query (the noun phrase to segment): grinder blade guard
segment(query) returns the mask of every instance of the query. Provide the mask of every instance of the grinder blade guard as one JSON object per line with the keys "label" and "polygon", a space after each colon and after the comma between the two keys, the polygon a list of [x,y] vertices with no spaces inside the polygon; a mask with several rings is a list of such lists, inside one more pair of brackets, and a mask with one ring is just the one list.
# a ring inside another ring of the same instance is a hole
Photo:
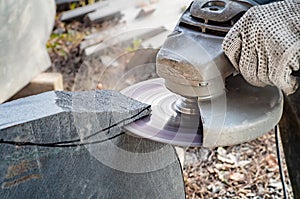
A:
{"label": "grinder blade guard", "polygon": [[239,18],[251,7],[256,4],[252,1],[246,0],[220,0],[216,1],[198,0],[193,2],[183,14],[173,32],[164,43],[157,56],[157,73],[161,78],[143,82],[124,89],[123,93],[138,100],[152,105],[152,114],[148,117],[133,123],[125,127],[127,131],[136,135],[161,142],[184,146],[203,146],[208,147],[232,145],[255,139],[272,129],[279,121],[282,114],[283,98],[281,92],[275,87],[258,88],[250,85],[239,75],[233,76],[234,69],[222,50],[222,42],[225,35]]}

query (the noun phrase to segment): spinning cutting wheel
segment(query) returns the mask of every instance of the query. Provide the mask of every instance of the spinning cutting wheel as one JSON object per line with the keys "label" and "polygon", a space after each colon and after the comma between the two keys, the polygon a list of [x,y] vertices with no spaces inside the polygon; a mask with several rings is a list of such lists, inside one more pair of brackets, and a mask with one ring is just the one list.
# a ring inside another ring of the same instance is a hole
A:
{"label": "spinning cutting wheel", "polygon": [[173,32],[168,37],[159,51],[156,58],[156,72],[161,79],[150,80],[132,86],[122,91],[125,95],[129,96],[152,106],[152,115],[125,127],[126,130],[136,135],[157,141],[182,146],[200,146],[211,147],[237,144],[257,138],[270,130],[279,122],[282,112],[283,101],[281,92],[277,88],[271,87],[259,88],[249,85],[240,75],[232,76],[234,68],[224,54],[222,48],[223,39],[232,26],[250,7],[257,4],[252,1],[235,1],[227,0],[219,1],[195,0],[183,14]]}
{"label": "spinning cutting wheel", "polygon": [[[252,86],[245,82],[241,76],[230,76],[226,82],[226,93],[216,98],[202,101],[198,101],[201,113],[201,117],[196,114],[186,114],[176,111],[176,103],[181,97],[167,90],[164,85],[164,80],[159,78],[142,82],[129,87],[123,90],[122,93],[128,96],[145,103],[151,104],[152,108],[152,115],[135,122],[125,127],[127,131],[138,136],[165,143],[183,146],[203,146],[207,147],[231,145],[248,141],[257,138],[270,130],[279,122],[282,112],[283,101],[281,92],[277,88],[273,87],[258,88]],[[201,121],[203,121],[203,134],[201,127]]]}

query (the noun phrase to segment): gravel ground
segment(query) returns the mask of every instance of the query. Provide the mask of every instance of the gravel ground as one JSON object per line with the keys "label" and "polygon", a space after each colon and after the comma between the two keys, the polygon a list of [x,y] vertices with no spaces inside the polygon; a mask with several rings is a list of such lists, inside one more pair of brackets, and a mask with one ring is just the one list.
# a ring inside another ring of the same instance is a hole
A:
{"label": "gravel ground", "polygon": [[[194,198],[283,198],[282,185],[280,178],[279,169],[277,159],[275,137],[274,132],[269,132],[263,136],[250,142],[228,147],[220,147],[212,149],[196,148],[188,149],[186,153],[186,158],[184,170],[184,176],[186,188],[187,198],[191,199]],[[284,161],[283,167],[285,172],[286,183],[289,197],[292,199],[290,183],[288,178],[286,166]],[[281,153],[283,157],[282,148]]]}
{"label": "gravel ground", "polygon": [[[282,185],[280,180],[279,169],[277,159],[275,139],[274,132],[271,132],[253,141],[238,145],[227,147],[221,147],[212,149],[200,148],[187,148],[186,155],[185,165],[183,169],[185,185],[186,185],[186,194],[188,199],[197,198],[283,198]],[[52,35],[48,42],[48,50],[53,64],[48,71],[61,72],[64,78],[64,86],[65,90],[72,90],[74,85],[76,75],[80,72],[80,68],[85,59],[79,49],[79,45],[85,36],[97,31],[102,30],[114,24],[95,24],[89,25],[76,21],[69,24],[65,24],[58,20],[60,14],[59,12]],[[288,180],[285,163],[282,164],[286,175],[286,183],[290,197],[291,195],[291,189]],[[134,57],[134,52],[133,55],[128,55],[123,63],[130,63],[130,58]],[[98,69],[94,69],[87,74],[91,75],[97,75]],[[87,77],[83,71],[81,78]],[[102,88],[101,82],[96,83]]]}

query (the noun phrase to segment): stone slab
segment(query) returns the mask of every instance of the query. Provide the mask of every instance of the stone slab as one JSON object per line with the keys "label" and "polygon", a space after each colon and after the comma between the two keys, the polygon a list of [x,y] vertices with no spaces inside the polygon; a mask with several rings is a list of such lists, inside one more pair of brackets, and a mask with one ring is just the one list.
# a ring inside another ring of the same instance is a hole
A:
{"label": "stone slab", "polygon": [[[109,127],[112,124],[118,123],[118,128],[150,113],[150,106],[139,102],[123,95],[116,91],[100,90],[102,91],[63,92],[65,91],[53,91],[13,101],[0,105],[0,134],[2,139],[9,139],[15,136],[28,136],[20,141],[31,142],[57,142],[62,140],[70,135],[74,135],[68,138],[73,139],[97,132],[101,129]],[[28,132],[24,129],[30,130]]]}
{"label": "stone slab", "polygon": [[127,31],[145,28],[155,28],[160,26],[164,26],[165,27],[169,30],[173,30],[178,21],[182,14],[182,11],[184,7],[188,7],[192,0],[183,0],[177,1],[163,0],[159,0],[158,2],[154,4],[156,8],[155,12],[149,16],[144,18],[136,19],[136,17],[140,11],[141,10],[134,8],[136,7],[128,7],[125,9],[123,9],[124,19],[127,23]]}
{"label": "stone slab", "polygon": [[113,26],[114,27],[109,27],[102,31],[99,31],[91,34],[84,37],[84,39],[80,44],[80,51],[81,51],[90,46],[95,45],[100,43],[111,36],[113,34],[116,32],[119,32],[124,25],[123,23],[120,23]]}
{"label": "stone slab", "polygon": [[156,8],[156,6],[152,5],[148,5],[143,7],[140,9],[140,11],[136,17],[137,19],[140,18],[148,16],[155,12]]}
{"label": "stone slab", "polygon": [[0,103],[4,102],[25,86],[36,76],[47,69],[51,64],[49,56],[46,49],[46,43],[53,28],[55,17],[55,2],[52,0],[29,0],[25,1],[13,0],[1,1],[1,11],[0,24],[2,24],[0,28],[0,41],[1,45],[0,54]]}
{"label": "stone slab", "polygon": [[84,51],[85,55],[88,56],[95,53],[102,53],[109,47],[115,46],[118,45],[123,45],[130,44],[136,39],[142,40],[142,41],[152,37],[163,32],[165,32],[165,27],[161,26],[162,27],[152,28],[148,28],[135,30],[130,32],[126,32],[115,37],[110,39],[107,39],[105,42],[85,48]]}
{"label": "stone slab", "polygon": [[59,5],[67,3],[79,2],[81,0],[55,0],[57,6],[58,5]]}
{"label": "stone slab", "polygon": [[[120,127],[150,113],[149,105],[144,104],[120,94],[116,91],[99,91],[69,92],[58,91],[41,94],[17,100],[0,105],[0,196],[5,199],[16,198],[97,198],[105,199],[116,198],[134,199],[143,198],[185,198],[183,178],[179,161],[172,146],[159,143],[125,134]],[[100,135],[94,134],[102,129],[119,123]],[[96,141],[113,135],[120,135],[104,142]],[[48,145],[37,145],[42,142]],[[75,143],[70,141],[79,139]],[[24,143],[19,145],[15,143]]]}
{"label": "stone slab", "polygon": [[164,42],[171,33],[171,31],[167,31],[166,29],[166,31],[159,34],[153,37],[148,39],[143,42],[142,43],[141,45],[145,48],[147,48],[160,49]]}
{"label": "stone slab", "polygon": [[[83,199],[87,198],[112,199],[136,199],[159,198],[172,198],[181,199],[185,198],[183,178],[179,162],[172,146],[158,143],[148,140],[124,135],[119,137],[115,140],[104,145],[98,144],[92,146],[96,150],[104,153],[106,158],[112,161],[112,165],[98,157],[90,149],[83,146],[70,148],[48,148],[32,146],[22,147],[18,147],[0,144],[0,196],[4,199],[12,199],[43,198],[47,199],[58,198],[66,198]],[[144,169],[129,172],[118,165],[125,165],[133,168],[138,167]],[[127,156],[120,152],[120,150],[126,151]],[[167,158],[169,162],[163,161]],[[111,145],[108,149],[107,144]]]}
{"label": "stone slab", "polygon": [[108,7],[104,9],[100,9],[95,11],[88,14],[87,15],[87,22],[92,23],[100,23],[105,21],[114,19],[115,18],[119,18],[119,20],[122,16],[122,15],[119,9],[117,9]]}
{"label": "stone slab", "polygon": [[75,19],[82,18],[87,14],[92,12],[100,8],[104,8],[104,7],[108,6],[108,2],[104,1],[99,1],[101,2],[96,2],[96,3],[81,7],[77,8],[73,10],[65,11],[61,16],[61,21],[70,21]]}

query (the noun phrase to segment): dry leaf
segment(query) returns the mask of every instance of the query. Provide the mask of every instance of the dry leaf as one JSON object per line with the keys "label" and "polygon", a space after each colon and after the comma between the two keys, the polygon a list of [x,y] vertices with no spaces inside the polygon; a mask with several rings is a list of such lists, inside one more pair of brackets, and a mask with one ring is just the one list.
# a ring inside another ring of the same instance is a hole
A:
{"label": "dry leaf", "polygon": [[222,156],[226,156],[227,152],[223,147],[218,147],[217,149],[217,153]]}
{"label": "dry leaf", "polygon": [[236,163],[235,162],[228,158],[226,158],[222,156],[218,155],[217,158],[221,161],[225,163],[232,164]]}
{"label": "dry leaf", "polygon": [[244,174],[238,173],[232,173],[229,175],[229,179],[239,182],[242,181],[244,181],[245,177]]}
{"label": "dry leaf", "polygon": [[278,163],[277,161],[277,157],[273,154],[268,154],[270,155],[267,155],[265,159],[267,163],[270,167],[277,167]]}

